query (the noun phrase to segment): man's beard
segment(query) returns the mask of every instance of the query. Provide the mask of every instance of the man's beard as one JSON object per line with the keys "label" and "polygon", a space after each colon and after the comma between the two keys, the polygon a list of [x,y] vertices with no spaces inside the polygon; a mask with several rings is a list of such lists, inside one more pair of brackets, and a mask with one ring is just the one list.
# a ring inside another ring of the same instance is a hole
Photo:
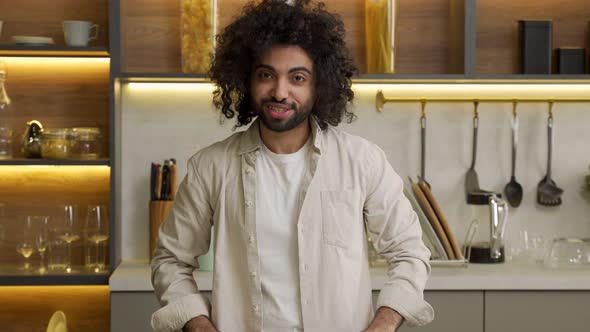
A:
{"label": "man's beard", "polygon": [[[252,106],[256,111],[261,121],[265,127],[272,131],[279,132],[283,132],[291,130],[295,128],[308,119],[312,110],[312,103],[310,102],[299,107],[294,103],[289,104],[285,100],[280,102],[273,98],[263,98],[259,104],[252,102]],[[292,109],[294,114],[285,123],[276,122],[269,118],[267,114],[263,109],[264,105],[270,102],[285,105]]]}

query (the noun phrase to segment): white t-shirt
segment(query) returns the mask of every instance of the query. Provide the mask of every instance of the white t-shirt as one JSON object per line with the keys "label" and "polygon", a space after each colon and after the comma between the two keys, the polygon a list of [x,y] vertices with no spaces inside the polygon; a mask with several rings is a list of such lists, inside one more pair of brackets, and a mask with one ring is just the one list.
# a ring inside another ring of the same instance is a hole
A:
{"label": "white t-shirt", "polygon": [[301,185],[309,163],[311,147],[311,138],[304,145],[299,151],[291,154],[275,154],[263,145],[260,156],[256,161],[257,184],[256,203],[256,228],[260,261],[260,275],[263,299],[262,324],[264,332],[290,332],[302,330],[302,321],[298,264],[297,222],[302,203],[301,198]]}

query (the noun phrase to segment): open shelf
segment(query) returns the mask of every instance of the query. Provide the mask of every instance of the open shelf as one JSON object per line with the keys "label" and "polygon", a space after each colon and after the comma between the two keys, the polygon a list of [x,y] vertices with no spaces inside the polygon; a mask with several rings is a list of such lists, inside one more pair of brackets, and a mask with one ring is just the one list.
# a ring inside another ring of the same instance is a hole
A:
{"label": "open shelf", "polygon": [[[549,20],[553,21],[552,34],[552,48],[573,46],[588,48],[590,41],[587,34],[590,18],[590,8],[587,1],[579,0],[565,0],[558,2],[551,0],[526,1],[522,0],[517,1],[507,0],[477,0],[476,5],[476,26],[468,28],[476,30],[476,71],[478,75],[505,75],[520,73],[519,62],[518,20]],[[556,68],[554,63],[554,73]]]}
{"label": "open shelf", "polygon": [[110,166],[110,160],[106,159],[90,160],[74,160],[70,159],[66,160],[59,160],[37,159],[5,159],[0,161],[0,166],[15,166],[24,165],[47,166]]}
{"label": "open shelf", "polygon": [[[353,83],[358,84],[395,84],[406,83],[410,84],[415,83],[466,83],[537,83],[541,84],[546,83],[590,84],[590,74],[582,75],[522,75],[518,74],[508,75],[474,75],[476,76],[447,74],[435,75],[414,75],[392,74],[363,74],[353,78]],[[205,74],[162,73],[123,73],[117,77],[122,82],[127,83],[132,82],[155,83],[178,82],[205,83],[211,83]]]}
{"label": "open shelf", "polygon": [[78,47],[56,46],[51,45],[43,46],[10,45],[0,45],[0,56],[40,57],[109,57],[109,51],[108,47],[97,46],[83,47]]}
{"label": "open shelf", "polygon": [[45,285],[49,286],[58,285],[108,285],[108,274],[95,274],[91,275],[0,275],[0,285],[5,286],[40,286]]}

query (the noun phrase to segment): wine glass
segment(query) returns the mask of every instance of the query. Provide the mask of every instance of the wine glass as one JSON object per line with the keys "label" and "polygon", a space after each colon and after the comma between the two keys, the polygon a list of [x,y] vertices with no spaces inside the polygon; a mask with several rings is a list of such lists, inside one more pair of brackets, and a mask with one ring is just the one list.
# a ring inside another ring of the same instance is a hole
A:
{"label": "wine glass", "polygon": [[97,273],[105,270],[106,252],[106,242],[109,237],[109,220],[106,206],[101,205],[92,205],[88,207],[86,222],[84,231],[86,243],[85,263],[86,267]]}
{"label": "wine glass", "polygon": [[24,219],[24,224],[22,228],[22,232],[19,237],[17,241],[16,250],[20,255],[22,255],[25,261],[22,267],[20,270],[28,271],[30,268],[29,258],[30,258],[34,251],[35,242],[33,228],[33,221],[28,217]]}
{"label": "wine glass", "polygon": [[78,241],[80,238],[79,234],[76,231],[75,226],[77,223],[77,207],[74,205],[64,205],[64,217],[61,224],[54,230],[58,238],[66,242],[67,246],[67,250],[65,266],[66,273],[70,273],[74,272],[72,268],[72,251],[71,253],[72,242]]}
{"label": "wine glass", "polygon": [[39,271],[41,274],[45,274],[47,270],[45,262],[45,253],[47,250],[49,242],[49,232],[48,225],[49,217],[45,216],[40,216],[36,217],[28,217],[36,223],[37,229],[35,236],[35,241],[36,247],[41,259]]}

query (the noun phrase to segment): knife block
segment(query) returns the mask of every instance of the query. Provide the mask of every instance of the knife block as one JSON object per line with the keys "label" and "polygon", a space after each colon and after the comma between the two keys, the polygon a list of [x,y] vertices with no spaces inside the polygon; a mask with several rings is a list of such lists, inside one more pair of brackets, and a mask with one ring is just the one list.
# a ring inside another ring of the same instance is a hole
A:
{"label": "knife block", "polygon": [[156,248],[158,239],[159,231],[161,225],[166,219],[171,211],[175,201],[156,200],[158,201],[150,201],[149,208],[150,230],[150,237],[149,254],[150,260],[152,259]]}

